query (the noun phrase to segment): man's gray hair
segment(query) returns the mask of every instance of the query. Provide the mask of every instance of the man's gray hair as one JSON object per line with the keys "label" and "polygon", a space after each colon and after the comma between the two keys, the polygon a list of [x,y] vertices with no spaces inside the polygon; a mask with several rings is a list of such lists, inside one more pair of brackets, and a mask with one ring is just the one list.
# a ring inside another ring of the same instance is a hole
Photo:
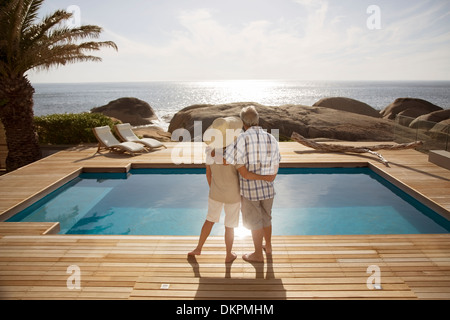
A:
{"label": "man's gray hair", "polygon": [[259,115],[255,107],[253,106],[250,106],[243,108],[240,114],[241,120],[243,121],[244,125],[248,127],[257,126],[259,125]]}

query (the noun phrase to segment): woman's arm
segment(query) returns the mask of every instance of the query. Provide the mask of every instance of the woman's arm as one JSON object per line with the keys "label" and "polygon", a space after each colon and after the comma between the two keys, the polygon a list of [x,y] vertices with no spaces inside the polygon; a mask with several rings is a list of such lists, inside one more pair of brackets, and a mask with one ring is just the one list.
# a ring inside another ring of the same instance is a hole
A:
{"label": "woman's arm", "polygon": [[239,173],[244,179],[251,180],[261,180],[269,182],[273,182],[275,179],[277,175],[278,174],[273,175],[269,175],[265,176],[256,174],[248,171],[246,167],[244,166],[238,169],[237,169]]}
{"label": "woman's arm", "polygon": [[206,165],[206,176],[208,183],[208,184],[211,188],[212,173],[211,168],[209,165]]}

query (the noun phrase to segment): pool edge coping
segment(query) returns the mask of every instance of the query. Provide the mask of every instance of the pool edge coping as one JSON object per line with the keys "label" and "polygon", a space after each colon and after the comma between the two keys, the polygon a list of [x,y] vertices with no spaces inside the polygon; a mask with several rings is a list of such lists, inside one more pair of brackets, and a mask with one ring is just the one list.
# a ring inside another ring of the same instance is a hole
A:
{"label": "pool edge coping", "polygon": [[395,186],[421,203],[449,221],[450,221],[450,211],[431,199],[412,187],[398,179],[384,170],[376,166],[369,162],[367,167]]}

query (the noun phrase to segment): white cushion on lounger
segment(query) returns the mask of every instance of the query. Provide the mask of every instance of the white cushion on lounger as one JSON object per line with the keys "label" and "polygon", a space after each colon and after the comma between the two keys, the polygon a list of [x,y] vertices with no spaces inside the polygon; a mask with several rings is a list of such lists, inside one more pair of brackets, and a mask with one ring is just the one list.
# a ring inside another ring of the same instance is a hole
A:
{"label": "white cushion on lounger", "polygon": [[94,128],[94,132],[96,137],[99,142],[100,146],[102,146],[108,149],[118,149],[123,151],[127,151],[133,154],[136,152],[140,152],[145,150],[144,146],[140,144],[132,142],[124,142],[122,143],[117,140],[112,133],[109,126],[100,127]]}
{"label": "white cushion on lounger", "polygon": [[128,124],[119,124],[115,126],[117,134],[125,141],[140,143],[146,145],[147,147],[154,148],[165,147],[160,141],[150,138],[145,138],[141,139],[136,136],[132,129],[131,125],[127,123]]}

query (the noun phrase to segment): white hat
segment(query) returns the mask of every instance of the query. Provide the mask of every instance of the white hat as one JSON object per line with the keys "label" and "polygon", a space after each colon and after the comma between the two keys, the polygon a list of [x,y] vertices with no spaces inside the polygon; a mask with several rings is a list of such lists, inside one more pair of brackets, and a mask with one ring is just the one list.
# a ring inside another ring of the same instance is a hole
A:
{"label": "white hat", "polygon": [[216,119],[213,123],[206,131],[204,135],[204,140],[206,144],[210,147],[214,149],[221,149],[226,147],[235,142],[235,141],[242,131],[243,124],[242,120],[236,117],[228,117],[224,118],[220,118]]}

